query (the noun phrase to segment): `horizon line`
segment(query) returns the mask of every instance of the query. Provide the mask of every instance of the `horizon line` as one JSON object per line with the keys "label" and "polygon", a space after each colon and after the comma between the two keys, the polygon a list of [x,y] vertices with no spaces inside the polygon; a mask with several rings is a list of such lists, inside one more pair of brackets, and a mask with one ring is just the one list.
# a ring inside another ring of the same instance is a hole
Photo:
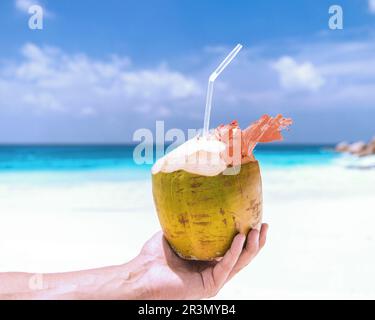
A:
{"label": "horizon line", "polygon": [[[0,147],[7,146],[66,146],[136,146],[141,142],[65,142],[49,143],[43,142],[37,143],[19,142],[15,143],[7,142],[0,142]],[[258,146],[272,145],[273,146],[277,145],[282,146],[294,146],[298,145],[309,146],[309,145],[314,146],[334,146],[340,142],[295,142],[297,143],[289,142],[282,142],[274,141],[276,142],[264,143],[258,143],[257,147]],[[173,141],[171,142],[165,143],[165,145],[169,145],[173,143]],[[154,146],[158,144],[153,143]]]}

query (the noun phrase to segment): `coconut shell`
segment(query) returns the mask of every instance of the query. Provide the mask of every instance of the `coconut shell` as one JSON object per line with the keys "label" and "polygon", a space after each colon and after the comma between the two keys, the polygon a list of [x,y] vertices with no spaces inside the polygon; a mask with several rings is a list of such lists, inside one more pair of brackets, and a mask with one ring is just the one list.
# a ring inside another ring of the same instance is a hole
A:
{"label": "coconut shell", "polygon": [[166,238],[173,249],[180,257],[191,260],[211,260],[223,256],[230,246],[235,235],[239,233],[247,234],[251,228],[259,228],[262,217],[262,188],[260,171],[258,161],[253,161],[241,166],[239,173],[232,175],[221,174],[214,176],[203,176],[180,170],[170,173],[160,172],[152,176],[153,196],[160,223]]}

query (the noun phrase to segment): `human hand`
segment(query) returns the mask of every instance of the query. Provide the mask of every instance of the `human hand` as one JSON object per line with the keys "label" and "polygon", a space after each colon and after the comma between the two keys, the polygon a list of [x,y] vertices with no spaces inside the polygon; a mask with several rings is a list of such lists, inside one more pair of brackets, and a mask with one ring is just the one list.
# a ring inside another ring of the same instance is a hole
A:
{"label": "human hand", "polygon": [[246,237],[240,233],[235,237],[229,250],[221,260],[208,262],[184,260],[176,255],[169,245],[161,232],[157,233],[145,244],[140,253],[136,258],[125,264],[94,269],[63,273],[39,274],[41,281],[41,287],[36,289],[30,287],[30,280],[34,278],[36,274],[20,273],[0,273],[0,299],[198,299],[211,297],[216,295],[226,282],[248,264],[265,244],[268,225],[263,223],[260,232],[254,229]]}
{"label": "human hand", "polygon": [[231,247],[220,261],[197,261],[185,260],[177,256],[169,245],[161,232],[156,233],[143,247],[140,254],[136,259],[141,266],[144,265],[147,269],[143,274],[144,284],[146,291],[145,297],[153,299],[198,299],[212,297],[216,295],[224,285],[229,280],[249,263],[265,245],[268,226],[267,224],[262,224],[260,231],[252,229],[246,238],[243,234],[237,234],[232,243]]}

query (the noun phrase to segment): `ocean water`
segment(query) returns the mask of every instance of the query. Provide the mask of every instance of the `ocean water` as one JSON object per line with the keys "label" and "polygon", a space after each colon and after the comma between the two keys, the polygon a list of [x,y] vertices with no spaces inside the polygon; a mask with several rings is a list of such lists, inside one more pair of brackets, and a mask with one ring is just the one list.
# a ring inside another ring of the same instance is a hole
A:
{"label": "ocean water", "polygon": [[[150,175],[151,164],[145,164],[139,165],[134,162],[133,157],[134,145],[66,145],[52,146],[46,145],[42,146],[32,145],[25,146],[17,145],[2,145],[0,149],[0,184],[15,182],[29,183],[68,183],[100,181],[128,181],[149,179]],[[315,166],[330,165],[340,158],[330,145],[291,145],[279,144],[277,145],[259,145],[254,152],[262,167],[271,170],[277,168],[289,168],[297,166]]]}

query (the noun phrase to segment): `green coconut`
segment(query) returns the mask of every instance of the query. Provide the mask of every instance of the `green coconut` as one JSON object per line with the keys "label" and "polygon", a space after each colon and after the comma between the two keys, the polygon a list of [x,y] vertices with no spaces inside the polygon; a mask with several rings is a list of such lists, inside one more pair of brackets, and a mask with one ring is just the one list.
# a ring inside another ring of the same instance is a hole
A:
{"label": "green coconut", "polygon": [[159,172],[152,175],[153,196],[161,226],[165,236],[171,246],[180,257],[192,260],[212,260],[218,257],[222,257],[229,248],[233,239],[237,233],[247,234],[252,228],[259,228],[262,217],[262,186],[259,165],[257,160],[241,165],[239,172],[233,175],[226,175],[222,173],[215,176],[204,176],[195,174],[182,170],[169,173]]}

